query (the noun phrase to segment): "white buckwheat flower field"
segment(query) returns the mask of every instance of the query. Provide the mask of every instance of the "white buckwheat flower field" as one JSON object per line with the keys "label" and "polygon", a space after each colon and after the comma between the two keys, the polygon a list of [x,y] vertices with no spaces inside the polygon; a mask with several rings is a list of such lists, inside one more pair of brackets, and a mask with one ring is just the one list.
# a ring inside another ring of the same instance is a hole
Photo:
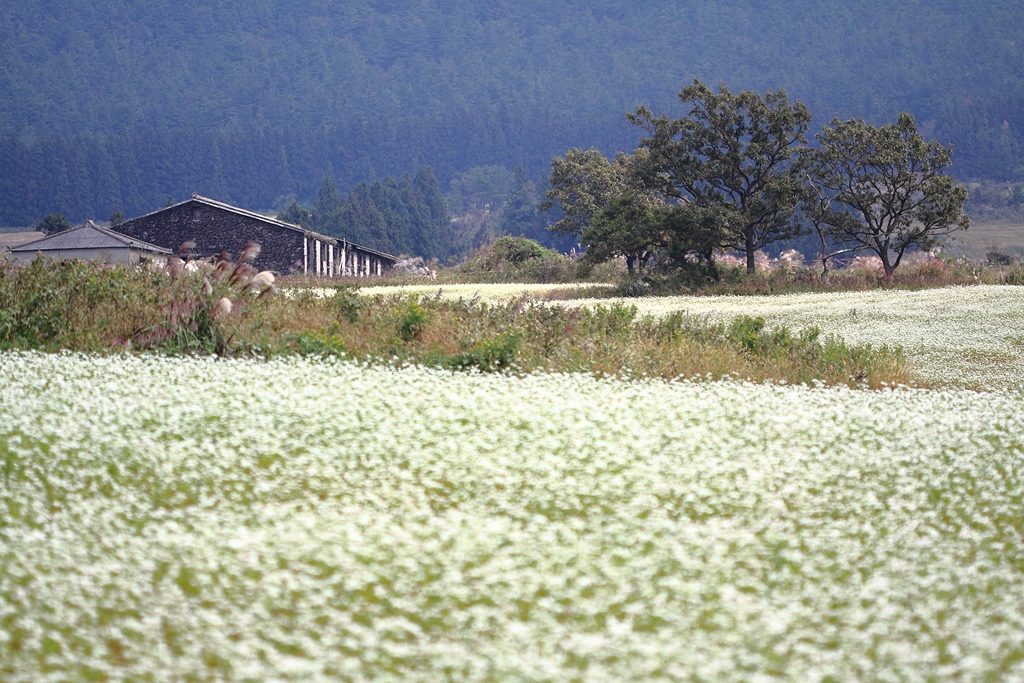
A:
{"label": "white buckwheat flower field", "polygon": [[731,382],[624,381],[560,374],[516,376],[373,366],[322,359],[261,361],[3,353],[0,364],[0,680],[11,682],[85,680],[178,681],[1023,681],[1024,664],[1024,396],[1019,391],[915,390],[871,391]]}

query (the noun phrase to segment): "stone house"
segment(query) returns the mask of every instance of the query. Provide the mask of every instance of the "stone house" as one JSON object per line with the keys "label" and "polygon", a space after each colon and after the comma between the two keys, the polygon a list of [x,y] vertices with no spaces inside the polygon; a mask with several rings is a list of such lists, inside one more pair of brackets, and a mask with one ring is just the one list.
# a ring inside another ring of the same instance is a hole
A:
{"label": "stone house", "polygon": [[324,277],[361,277],[380,276],[390,271],[397,259],[393,256],[340,239],[330,237],[266,216],[194,194],[189,199],[119,224],[115,229],[121,233],[174,251],[191,239],[196,245],[192,253],[198,257],[214,256],[226,250],[235,258],[246,243],[255,241],[261,245],[261,251],[252,264],[259,270],[268,270],[283,274],[303,274]]}

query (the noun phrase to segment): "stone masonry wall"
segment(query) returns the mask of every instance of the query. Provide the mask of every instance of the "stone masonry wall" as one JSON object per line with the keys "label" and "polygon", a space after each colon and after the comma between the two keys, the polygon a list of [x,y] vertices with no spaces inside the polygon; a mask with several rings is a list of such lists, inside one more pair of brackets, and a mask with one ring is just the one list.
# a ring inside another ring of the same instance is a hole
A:
{"label": "stone masonry wall", "polygon": [[235,259],[246,242],[254,241],[261,245],[261,252],[252,265],[258,269],[274,271],[282,275],[307,272],[310,276],[333,277],[371,277],[383,275],[392,268],[394,261],[349,243],[331,238],[318,238],[314,234],[281,226],[193,199],[157,212],[121,223],[114,229],[119,233],[176,251],[185,241],[194,240],[196,245],[192,253],[199,259],[228,251]]}
{"label": "stone masonry wall", "polygon": [[[269,270],[284,274],[303,272],[303,233],[260,221],[250,217],[196,201],[189,201],[159,212],[127,221],[114,228],[117,232],[176,251],[182,243],[192,239],[197,243],[193,253],[198,257],[215,256],[226,249],[235,259],[246,242],[253,241],[261,245],[261,253],[252,263],[258,270]],[[315,265],[310,258],[310,267]]]}

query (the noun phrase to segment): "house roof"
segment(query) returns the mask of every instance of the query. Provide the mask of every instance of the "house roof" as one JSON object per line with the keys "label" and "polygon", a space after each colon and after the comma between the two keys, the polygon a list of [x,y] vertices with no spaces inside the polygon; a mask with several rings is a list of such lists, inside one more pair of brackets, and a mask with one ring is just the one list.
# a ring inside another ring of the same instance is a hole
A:
{"label": "house roof", "polygon": [[85,224],[11,249],[12,252],[28,252],[58,250],[91,249],[117,249],[130,248],[165,254],[173,254],[171,250],[161,247],[97,226],[91,221],[87,221]]}
{"label": "house roof", "polygon": [[167,207],[162,208],[137,218],[145,218],[188,203],[197,203],[202,204],[248,217],[284,229],[300,232],[307,236],[312,237],[329,244],[336,245],[343,243],[357,248],[361,250],[392,261],[398,261],[396,256],[379,251],[341,239],[333,238],[275,218],[244,209],[193,193],[190,198]]}

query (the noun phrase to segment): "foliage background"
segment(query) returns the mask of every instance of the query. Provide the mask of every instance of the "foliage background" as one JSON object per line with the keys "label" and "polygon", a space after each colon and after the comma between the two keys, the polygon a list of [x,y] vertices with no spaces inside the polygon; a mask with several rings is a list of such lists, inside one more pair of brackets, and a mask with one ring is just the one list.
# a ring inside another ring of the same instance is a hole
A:
{"label": "foliage background", "polygon": [[901,109],[914,113],[926,135],[954,145],[957,176],[1003,181],[1021,180],[1024,115],[1024,4],[997,0],[818,2],[800,0],[764,4],[750,0],[612,2],[571,0],[434,0],[209,2],[156,0],[148,3],[29,0],[0,8],[0,224],[29,225],[58,210],[70,219],[103,218],[116,209],[133,216],[195,191],[248,207],[285,208],[293,198],[311,199],[327,174],[346,192],[362,181],[432,166],[442,186],[474,166],[498,164],[540,177],[553,155],[571,146],[597,146],[607,153],[634,147],[636,138],[623,116],[638,103],[679,116],[675,95],[694,76],[712,84],[723,78],[733,90],[781,87],[810,106],[819,126],[834,116],[860,115],[875,123],[892,120]]}

